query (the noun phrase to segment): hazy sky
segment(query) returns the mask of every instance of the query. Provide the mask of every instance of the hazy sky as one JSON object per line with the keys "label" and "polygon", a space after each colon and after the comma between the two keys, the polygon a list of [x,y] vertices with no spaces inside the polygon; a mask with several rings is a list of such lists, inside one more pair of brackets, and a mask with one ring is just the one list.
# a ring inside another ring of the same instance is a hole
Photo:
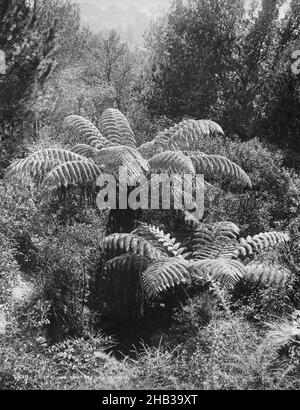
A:
{"label": "hazy sky", "polygon": [[148,11],[148,12],[154,9],[168,7],[172,2],[172,0],[73,0],[74,2],[79,3],[91,3],[101,8],[101,7],[105,7],[110,4],[114,4],[120,7],[125,8],[126,8],[132,5],[136,6],[139,9],[143,11]]}

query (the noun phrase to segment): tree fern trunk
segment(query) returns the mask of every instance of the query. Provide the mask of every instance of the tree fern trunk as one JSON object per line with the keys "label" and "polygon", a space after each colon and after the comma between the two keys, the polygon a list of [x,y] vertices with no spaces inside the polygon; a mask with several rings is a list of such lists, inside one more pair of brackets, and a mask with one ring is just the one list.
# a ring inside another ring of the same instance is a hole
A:
{"label": "tree fern trunk", "polygon": [[135,227],[135,223],[140,217],[141,211],[139,210],[135,211],[130,209],[123,210],[117,209],[110,211],[109,221],[107,231],[107,235],[115,233],[129,233],[133,231]]}

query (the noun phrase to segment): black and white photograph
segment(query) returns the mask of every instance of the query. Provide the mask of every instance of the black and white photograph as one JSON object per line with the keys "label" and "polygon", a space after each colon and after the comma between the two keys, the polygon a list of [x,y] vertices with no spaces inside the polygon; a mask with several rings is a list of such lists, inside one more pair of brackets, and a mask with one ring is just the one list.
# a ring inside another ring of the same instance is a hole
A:
{"label": "black and white photograph", "polygon": [[205,391],[298,391],[300,387],[300,0],[0,0],[0,391],[84,391],[86,407],[121,406],[132,408],[147,405],[201,406]]}

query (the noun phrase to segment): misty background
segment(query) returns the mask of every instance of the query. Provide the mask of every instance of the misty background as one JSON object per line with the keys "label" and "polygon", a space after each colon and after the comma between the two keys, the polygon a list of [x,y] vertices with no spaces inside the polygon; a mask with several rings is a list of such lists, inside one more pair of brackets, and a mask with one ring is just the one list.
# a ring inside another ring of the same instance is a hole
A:
{"label": "misty background", "polygon": [[143,35],[149,26],[152,19],[171,4],[173,0],[90,0],[86,1],[80,0],[73,1],[80,6],[82,22],[94,32],[116,30],[123,40],[133,45],[143,45]]}

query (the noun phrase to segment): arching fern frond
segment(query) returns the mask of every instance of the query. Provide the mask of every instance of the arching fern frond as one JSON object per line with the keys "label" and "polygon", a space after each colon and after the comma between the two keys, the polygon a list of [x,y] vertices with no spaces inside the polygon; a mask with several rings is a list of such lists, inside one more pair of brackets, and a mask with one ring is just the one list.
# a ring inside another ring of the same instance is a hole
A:
{"label": "arching fern frond", "polygon": [[142,275],[145,293],[149,298],[153,299],[157,297],[162,293],[183,284],[191,283],[191,275],[189,270],[189,266],[188,262],[183,259],[177,258],[166,258],[155,262],[150,265]]}
{"label": "arching fern frond", "polygon": [[239,258],[245,258],[253,255],[254,253],[263,251],[264,250],[268,250],[274,247],[288,243],[290,239],[288,234],[283,232],[275,232],[271,232],[261,233],[252,237],[248,236],[246,239],[242,238],[239,240],[240,244],[238,251]]}
{"label": "arching fern frond", "polygon": [[150,141],[141,145],[138,149],[138,151],[144,158],[149,159],[156,155],[157,153],[157,147],[154,141]]}
{"label": "arching fern frond", "polygon": [[225,157],[217,155],[207,155],[202,153],[192,152],[185,152],[184,153],[191,158],[197,174],[203,174],[209,176],[226,176],[231,177],[239,181],[246,186],[252,187],[250,179],[242,168]]}
{"label": "arching fern frond", "polygon": [[190,158],[186,156],[181,152],[177,151],[165,151],[158,154],[153,157],[149,160],[149,164],[151,168],[152,172],[156,173],[175,174],[180,174],[178,175],[186,174],[190,174],[195,175],[195,169],[193,164]]}
{"label": "arching fern frond", "polygon": [[181,243],[177,242],[176,238],[171,238],[171,234],[165,234],[164,231],[155,226],[149,225],[142,223],[136,230],[131,233],[137,235],[138,235],[149,241],[155,241],[162,246],[165,251],[171,256],[184,257],[180,256],[186,252],[186,248],[183,247]]}
{"label": "arching fern frond", "polygon": [[291,281],[292,275],[290,271],[286,268],[280,266],[272,265],[268,265],[254,262],[246,266],[245,281],[250,283],[257,284],[264,286],[274,286],[283,287]]}
{"label": "arching fern frond", "polygon": [[66,117],[63,123],[63,128],[70,140],[76,139],[80,143],[84,144],[88,144],[99,149],[103,147],[111,145],[108,140],[104,137],[94,124],[82,117],[77,115],[71,115]]}
{"label": "arching fern frond", "polygon": [[155,247],[150,243],[143,238],[136,235],[130,234],[121,234],[117,233],[109,236],[104,239],[103,244],[103,248],[105,252],[106,258],[108,260],[120,255],[128,253],[132,253],[140,255],[148,258],[152,260],[158,259],[166,256],[163,252]]}
{"label": "arching fern frond", "polygon": [[100,150],[97,156],[98,161],[102,162],[110,172],[114,174],[117,178],[119,175],[119,167],[127,167],[127,172],[128,180],[130,185],[134,185],[140,176],[147,174],[150,170],[149,164],[135,149],[125,146],[116,146],[107,148]]}
{"label": "arching fern frond", "polygon": [[243,264],[237,261],[228,259],[207,259],[203,260],[199,260],[192,263],[190,269],[194,277],[202,280],[207,275],[215,281],[219,282],[223,286],[232,286],[236,285],[239,281],[245,277],[245,268]]}
{"label": "arching fern frond", "polygon": [[63,186],[67,188],[68,186],[77,185],[81,185],[96,182],[97,178],[102,172],[101,170],[95,163],[86,161],[70,161],[59,165],[50,171],[45,179],[43,186],[47,189],[57,189]]}
{"label": "arching fern frond", "polygon": [[99,150],[89,145],[83,144],[78,144],[71,149],[71,151],[77,154],[84,156],[88,158],[92,158],[94,159],[99,152]]}
{"label": "arching fern frond", "polygon": [[77,154],[71,151],[63,149],[51,148],[40,150],[35,152],[23,159],[15,162],[11,164],[6,173],[5,178],[9,179],[16,175],[30,175],[36,182],[40,183],[45,178],[49,171],[50,171],[58,165],[67,162],[75,161],[78,162],[89,162],[89,159],[83,156]]}
{"label": "arching fern frond", "polygon": [[186,120],[160,133],[149,143],[143,144],[139,149],[142,154],[147,158],[149,158],[156,154],[160,153],[166,150],[179,151],[190,150],[188,151],[201,150],[203,147],[203,140],[211,135],[224,135],[222,128],[215,122],[207,120]]}
{"label": "arching fern frond", "polygon": [[137,146],[134,134],[131,128],[127,119],[119,110],[115,109],[107,109],[102,115],[100,119],[100,125],[99,123],[100,130],[105,138],[111,142],[120,145],[130,147],[136,149]]}

